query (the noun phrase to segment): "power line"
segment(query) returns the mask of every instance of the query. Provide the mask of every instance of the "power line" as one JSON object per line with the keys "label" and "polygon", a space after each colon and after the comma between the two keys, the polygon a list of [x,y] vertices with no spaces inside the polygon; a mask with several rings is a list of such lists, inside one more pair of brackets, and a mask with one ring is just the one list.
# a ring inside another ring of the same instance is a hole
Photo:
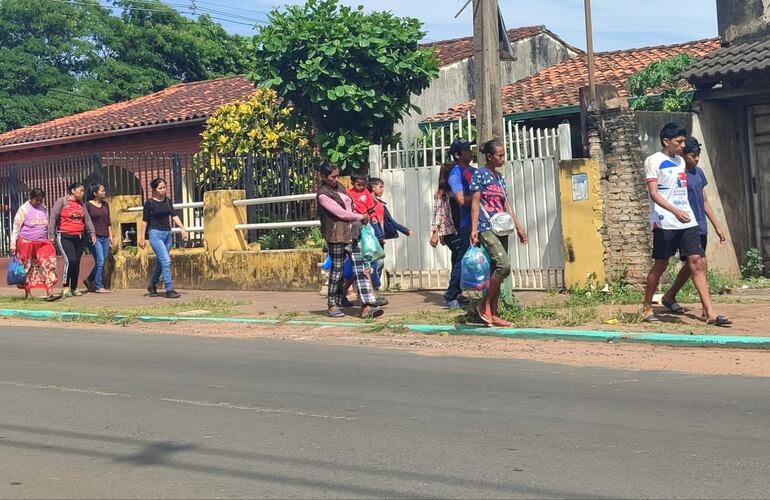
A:
{"label": "power line", "polygon": [[[162,4],[168,8],[168,10],[164,9],[152,9],[148,8],[132,7],[129,9],[123,9],[124,11],[128,10],[133,11],[166,13],[171,10],[183,15],[195,15],[194,13],[178,10],[170,5]],[[215,20],[233,24],[236,24],[253,27],[257,24],[265,24],[265,21],[259,20],[248,20],[251,22],[246,22],[233,19],[229,19],[208,14],[210,18]],[[87,7],[95,5],[75,1],[63,0],[49,0],[49,1],[72,5]],[[187,9],[187,7],[179,7],[179,9]]]}

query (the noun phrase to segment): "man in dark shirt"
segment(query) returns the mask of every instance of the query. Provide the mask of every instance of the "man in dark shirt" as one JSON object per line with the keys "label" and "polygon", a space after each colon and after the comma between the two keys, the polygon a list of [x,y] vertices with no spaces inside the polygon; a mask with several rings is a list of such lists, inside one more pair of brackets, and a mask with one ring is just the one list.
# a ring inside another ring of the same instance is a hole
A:
{"label": "man in dark shirt", "polygon": [[455,164],[449,175],[448,182],[451,191],[450,198],[459,208],[459,217],[454,219],[457,229],[457,233],[454,238],[447,239],[446,243],[452,254],[452,267],[449,286],[444,295],[445,306],[454,309],[461,308],[468,300],[463,296],[460,284],[461,262],[463,256],[470,246],[471,216],[470,212],[471,202],[470,180],[476,169],[470,165],[473,158],[471,148],[472,142],[456,139],[450,146],[449,152]]}

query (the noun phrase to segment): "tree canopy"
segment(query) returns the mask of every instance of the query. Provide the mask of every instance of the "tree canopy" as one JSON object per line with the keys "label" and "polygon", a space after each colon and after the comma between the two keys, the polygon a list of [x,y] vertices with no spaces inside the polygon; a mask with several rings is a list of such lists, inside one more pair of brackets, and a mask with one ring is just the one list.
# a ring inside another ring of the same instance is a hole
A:
{"label": "tree canopy", "polygon": [[114,0],[117,15],[94,0],[0,0],[0,132],[44,121],[157,91],[175,83],[202,80],[245,72],[247,38],[227,33],[206,14],[193,21],[158,0]]}
{"label": "tree canopy", "polygon": [[262,27],[255,37],[251,71],[248,76],[259,85],[271,88],[310,120],[321,154],[335,162],[350,166],[364,162],[368,155],[368,145],[373,142],[393,142],[393,124],[414,107],[410,103],[411,94],[420,94],[438,74],[438,62],[433,50],[418,47],[424,33],[417,19],[396,17],[389,12],[365,13],[362,7],[354,8],[339,5],[338,0],[308,0],[304,6],[289,6],[271,11],[268,25]]}
{"label": "tree canopy", "polygon": [[670,58],[652,62],[642,70],[630,77],[627,81],[627,86],[630,94],[637,98],[633,105],[635,109],[641,110],[674,112],[679,111],[690,111],[693,95],[687,82],[679,76],[684,70],[695,62],[696,58],[686,52]]}

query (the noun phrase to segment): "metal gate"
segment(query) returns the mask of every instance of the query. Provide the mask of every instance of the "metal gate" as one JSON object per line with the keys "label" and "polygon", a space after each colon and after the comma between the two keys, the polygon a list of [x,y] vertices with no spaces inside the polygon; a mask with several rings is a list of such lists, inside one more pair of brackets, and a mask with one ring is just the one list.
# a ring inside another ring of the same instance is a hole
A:
{"label": "metal gate", "polygon": [[[571,158],[571,142],[569,125],[560,125],[558,129],[531,129],[508,122],[505,129],[506,158],[505,175],[509,190],[509,196],[515,211],[527,231],[529,242],[526,246],[519,244],[514,236],[510,240],[513,288],[538,290],[564,288],[564,261],[560,209],[558,160]],[[370,149],[371,175],[383,178],[386,188],[384,198],[393,216],[417,234],[411,238],[401,237],[387,242],[386,265],[391,287],[406,289],[439,289],[447,286],[450,263],[449,252],[445,247],[432,248],[429,243],[433,200],[437,184],[441,161],[448,158],[448,140],[436,141],[436,134],[432,137],[407,149],[400,147],[383,149],[375,145]]]}

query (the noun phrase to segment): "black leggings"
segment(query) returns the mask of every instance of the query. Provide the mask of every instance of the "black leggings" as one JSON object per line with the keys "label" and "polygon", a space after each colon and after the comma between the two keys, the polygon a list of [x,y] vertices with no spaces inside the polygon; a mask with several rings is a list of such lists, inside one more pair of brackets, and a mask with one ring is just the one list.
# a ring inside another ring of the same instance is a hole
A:
{"label": "black leggings", "polygon": [[57,247],[62,256],[64,263],[64,268],[62,272],[63,287],[69,287],[72,291],[76,290],[80,271],[80,263],[85,243],[85,237],[81,235],[73,235],[61,233],[57,233]]}

